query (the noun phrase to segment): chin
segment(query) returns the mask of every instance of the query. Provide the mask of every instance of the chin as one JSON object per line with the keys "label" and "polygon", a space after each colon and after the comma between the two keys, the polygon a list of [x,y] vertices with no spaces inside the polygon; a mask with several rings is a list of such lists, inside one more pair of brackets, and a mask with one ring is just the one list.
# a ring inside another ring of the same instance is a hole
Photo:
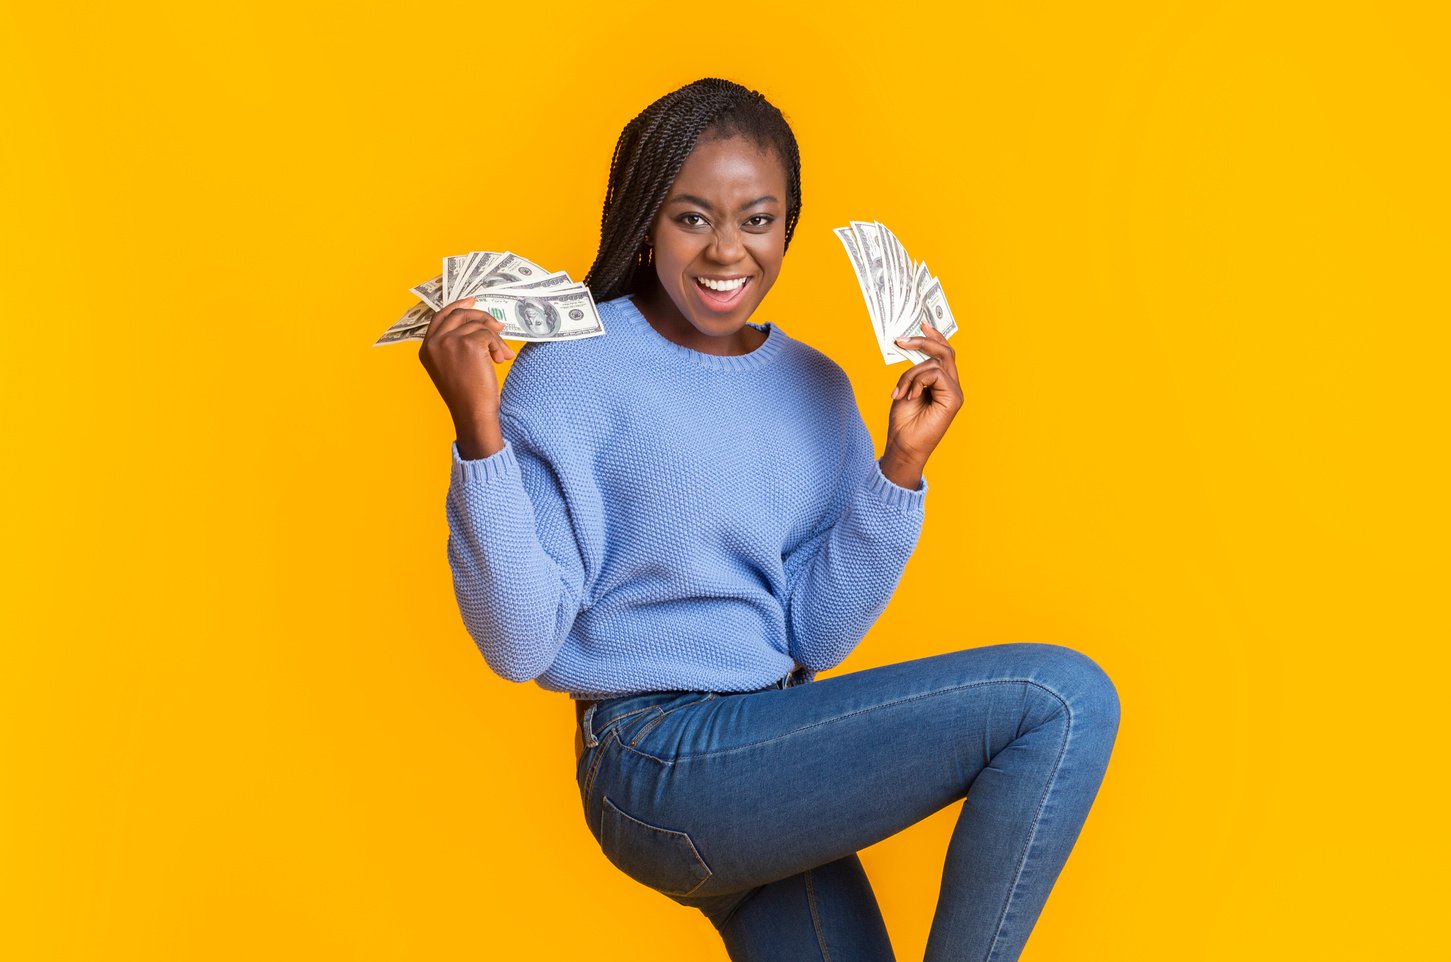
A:
{"label": "chin", "polygon": [[743,307],[738,318],[734,315],[723,316],[718,314],[702,316],[698,314],[689,314],[685,315],[693,327],[703,334],[720,337],[733,334],[741,330],[753,316],[755,307],[750,305],[749,309]]}

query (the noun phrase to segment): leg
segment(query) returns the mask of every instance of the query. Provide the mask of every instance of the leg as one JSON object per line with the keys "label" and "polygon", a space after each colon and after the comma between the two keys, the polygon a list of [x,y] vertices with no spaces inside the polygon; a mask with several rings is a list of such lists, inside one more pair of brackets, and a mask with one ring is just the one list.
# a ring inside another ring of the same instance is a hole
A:
{"label": "leg", "polygon": [[712,919],[722,936],[729,957],[736,962],[808,962],[819,959],[823,962],[894,962],[895,958],[882,916],[859,858],[854,854],[757,888],[725,914]]}
{"label": "leg", "polygon": [[[770,885],[846,857],[966,797],[946,862],[926,960],[966,959],[1006,962],[1017,958],[1075,841],[1106,767],[1118,725],[1118,697],[1105,673],[1087,657],[1062,646],[1028,643],[965,649],[786,688],[734,695],[669,696],[612,726],[583,765],[585,816],[608,858],[633,878],[704,912],[725,936],[734,929],[804,928],[813,919]],[[763,893],[769,896],[751,910],[744,908]]]}

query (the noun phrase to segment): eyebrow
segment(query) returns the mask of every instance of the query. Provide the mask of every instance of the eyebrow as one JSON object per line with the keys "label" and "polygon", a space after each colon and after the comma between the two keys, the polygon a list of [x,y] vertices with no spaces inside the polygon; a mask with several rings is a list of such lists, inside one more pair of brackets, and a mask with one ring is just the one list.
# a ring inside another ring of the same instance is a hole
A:
{"label": "eyebrow", "polygon": [[[713,211],[714,207],[706,200],[697,196],[689,194],[680,194],[670,199],[667,203],[685,202],[694,204],[709,210]],[[740,211],[743,211],[756,205],[767,202],[777,202],[778,198],[773,195],[766,195],[741,205]]]}

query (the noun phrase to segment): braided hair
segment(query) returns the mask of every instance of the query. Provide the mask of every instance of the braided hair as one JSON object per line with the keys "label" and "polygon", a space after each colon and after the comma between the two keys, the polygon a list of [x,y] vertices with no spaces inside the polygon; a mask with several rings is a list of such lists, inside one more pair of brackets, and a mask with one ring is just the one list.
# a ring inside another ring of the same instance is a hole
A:
{"label": "braided hair", "polygon": [[748,137],[763,149],[773,148],[785,167],[787,182],[787,211],[785,221],[785,244],[788,249],[801,208],[800,159],[795,137],[781,112],[758,92],[726,80],[705,77],[661,97],[626,124],[615,146],[603,208],[599,250],[584,282],[596,301],[607,301],[628,293],[641,293],[652,280],[653,253],[643,242],[646,234],[684,162],[699,141],[741,134]]}

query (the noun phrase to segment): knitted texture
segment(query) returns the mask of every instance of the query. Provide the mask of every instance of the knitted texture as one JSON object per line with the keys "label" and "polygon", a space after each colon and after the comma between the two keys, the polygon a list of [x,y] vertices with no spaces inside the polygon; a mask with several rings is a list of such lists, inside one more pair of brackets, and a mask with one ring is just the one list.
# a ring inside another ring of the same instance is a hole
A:
{"label": "knitted texture", "polygon": [[889,602],[920,534],[927,483],[909,491],[883,476],[848,377],[834,361],[770,323],[751,325],[768,334],[764,343],[745,355],[716,357],[675,344],[654,331],[628,295],[597,305],[607,333],[593,338],[521,345],[502,389],[499,414],[505,447],[487,458],[463,460],[454,441],[447,507],[449,561],[462,621],[492,670],[504,678],[587,699],[650,691],[749,691],[777,681],[799,664],[811,675],[838,665],[859,643]]}

